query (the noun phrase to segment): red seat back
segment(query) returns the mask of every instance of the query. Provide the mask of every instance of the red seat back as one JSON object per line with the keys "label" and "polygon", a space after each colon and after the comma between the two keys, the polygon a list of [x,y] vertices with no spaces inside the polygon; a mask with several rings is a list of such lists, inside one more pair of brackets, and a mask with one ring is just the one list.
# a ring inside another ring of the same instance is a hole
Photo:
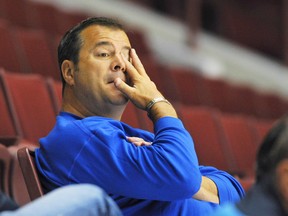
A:
{"label": "red seat back", "polygon": [[182,120],[186,128],[190,133],[194,141],[196,151],[200,164],[205,165],[214,166],[220,169],[226,170],[228,172],[234,169],[233,161],[231,158],[230,152],[227,148],[223,134],[220,129],[219,121],[218,116],[219,114],[216,110],[203,107],[191,107],[178,107],[179,113]]}
{"label": "red seat back", "polygon": [[55,122],[55,113],[53,107],[45,81],[43,77],[39,75],[35,74],[24,74],[5,72],[0,73],[0,78],[5,85],[6,91],[10,97],[12,104],[15,109],[16,116],[19,122],[21,131],[24,138],[32,142],[38,142],[38,139],[42,137],[47,135],[52,128]]}
{"label": "red seat back", "polygon": [[254,175],[255,169],[256,154],[258,146],[257,145],[259,142],[259,137],[257,136],[255,127],[253,127],[252,120],[247,116],[241,115],[237,115],[221,114],[220,120],[225,137],[227,141],[228,146],[231,151],[232,156],[235,160],[236,168],[234,172],[240,175],[249,176]]}

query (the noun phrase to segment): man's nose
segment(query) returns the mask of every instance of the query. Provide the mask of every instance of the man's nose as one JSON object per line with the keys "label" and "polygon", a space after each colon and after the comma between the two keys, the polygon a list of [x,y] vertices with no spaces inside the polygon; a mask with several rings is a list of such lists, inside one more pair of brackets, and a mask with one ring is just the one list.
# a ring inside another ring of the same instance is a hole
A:
{"label": "man's nose", "polygon": [[118,71],[120,70],[124,72],[126,70],[126,66],[122,55],[121,54],[120,52],[119,54],[115,55],[115,60],[113,62],[113,66],[112,64],[113,70],[114,71]]}

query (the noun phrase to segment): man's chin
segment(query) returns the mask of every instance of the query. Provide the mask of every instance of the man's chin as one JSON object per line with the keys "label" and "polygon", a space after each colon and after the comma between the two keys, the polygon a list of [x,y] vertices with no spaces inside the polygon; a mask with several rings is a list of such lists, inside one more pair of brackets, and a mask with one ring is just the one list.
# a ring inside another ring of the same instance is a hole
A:
{"label": "man's chin", "polygon": [[116,100],[114,100],[117,105],[126,105],[127,104],[129,100],[125,95],[121,94]]}

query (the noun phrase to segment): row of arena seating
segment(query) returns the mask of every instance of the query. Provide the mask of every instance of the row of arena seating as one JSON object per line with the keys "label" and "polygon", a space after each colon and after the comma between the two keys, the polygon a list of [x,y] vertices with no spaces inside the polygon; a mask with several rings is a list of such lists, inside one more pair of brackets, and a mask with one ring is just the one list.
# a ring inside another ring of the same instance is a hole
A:
{"label": "row of arena seating", "polygon": [[[50,6],[23,0],[2,0],[0,4],[0,50],[0,109],[0,117],[2,125],[0,129],[0,142],[3,147],[0,151],[0,171],[1,189],[12,197],[20,204],[26,204],[29,200],[16,157],[17,150],[24,145],[34,148],[38,146],[38,139],[46,135],[54,125],[56,116],[59,111],[61,103],[61,84],[57,67],[56,54],[56,48],[61,34],[63,34],[64,25],[60,28],[56,26],[64,22],[64,18],[71,21],[64,23],[75,23],[80,14],[69,14]],[[175,68],[168,68],[158,64],[152,56],[143,34],[134,29],[129,35],[132,43],[141,57],[148,73],[159,88],[175,106],[188,131],[192,134],[199,158],[200,164],[216,166],[238,176],[243,184],[248,180],[247,189],[253,179],[253,163],[259,143],[276,118],[280,117],[287,109],[287,102],[274,95],[258,93],[249,88],[229,84],[224,81],[209,79],[189,69]],[[145,112],[135,108],[132,104],[129,104],[123,116],[123,121],[133,126],[152,131],[153,127]],[[32,16],[32,14],[49,14],[48,18],[42,19]],[[34,19],[43,25],[28,23]],[[45,12],[37,9],[42,7],[47,7]],[[32,19],[26,14],[28,10],[31,15]],[[15,11],[10,11],[13,4]],[[27,10],[32,5],[36,8]]]}
{"label": "row of arena seating", "polygon": [[[288,101],[278,96],[271,93],[261,93],[247,86],[231,84],[226,81],[213,79],[205,77],[198,72],[191,69],[175,68],[168,68],[160,64],[153,58],[143,35],[138,31],[134,31],[129,33],[132,45],[139,51],[141,58],[146,69],[151,78],[169,100],[183,103],[187,105],[202,105],[214,107],[224,112],[245,114],[263,118],[277,118],[284,114],[288,107]],[[26,73],[34,73],[51,77],[56,80],[60,79],[57,61],[57,55],[56,51],[60,37],[59,35],[52,34],[42,29],[33,29],[14,26],[8,21],[0,19],[0,66],[10,71],[14,71]]]}
{"label": "row of arena seating", "polygon": [[[156,83],[159,88],[169,100],[182,103],[188,105],[206,106],[218,109],[223,112],[238,114],[243,114],[261,118],[272,119],[278,118],[287,112],[288,108],[288,100],[272,93],[264,93],[256,90],[248,86],[230,83],[221,79],[215,79],[206,77],[197,72],[190,69],[178,68],[174,67],[170,68],[154,65],[150,59],[150,64],[146,63],[146,68],[152,80]],[[146,61],[144,58],[144,66]]]}
{"label": "row of arena seating", "polygon": [[74,25],[74,24],[87,17],[87,14],[77,12],[73,12],[60,10],[53,5],[41,2],[26,0],[0,0],[0,17],[4,19],[8,20],[15,25],[26,28],[38,29],[42,29],[53,34],[59,34],[61,35],[65,33],[67,29]]}
{"label": "row of arena seating", "polygon": [[[0,17],[0,42],[0,66],[10,71],[15,71],[27,73],[37,73],[59,80],[59,76],[57,60],[57,47],[62,34],[71,26],[89,15],[62,11],[51,5],[25,0],[3,0],[1,4]],[[202,105],[214,107],[224,112],[245,114],[263,118],[277,118],[283,115],[286,111],[288,107],[288,101],[278,96],[271,93],[261,93],[249,87],[240,85],[234,85],[222,80],[211,79],[203,76],[198,72],[191,69],[175,68],[168,68],[158,64],[154,58],[145,39],[145,34],[138,30],[132,29],[129,35],[132,44],[136,49],[142,59],[147,71],[154,82],[169,100],[183,103],[187,105]],[[20,13],[11,8],[23,8]]]}

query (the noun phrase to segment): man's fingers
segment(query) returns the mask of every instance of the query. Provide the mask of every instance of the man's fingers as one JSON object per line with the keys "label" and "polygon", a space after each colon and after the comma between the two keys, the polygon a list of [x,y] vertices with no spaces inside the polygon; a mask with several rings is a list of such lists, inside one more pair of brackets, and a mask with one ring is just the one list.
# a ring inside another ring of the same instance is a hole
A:
{"label": "man's fingers", "polygon": [[137,146],[147,146],[152,145],[152,142],[150,142],[144,141],[144,139],[136,137],[127,137],[127,140]]}
{"label": "man's fingers", "polygon": [[128,73],[129,77],[133,78],[132,79],[136,77],[138,74],[139,76],[139,71],[138,73],[136,69],[132,64],[132,63],[127,60],[123,55],[124,54],[121,54],[124,60],[126,67],[126,73]]}
{"label": "man's fingers", "polygon": [[123,58],[125,62],[126,66],[126,70],[128,74],[129,74],[131,78],[136,78],[137,75],[148,76],[145,71],[144,67],[141,62],[139,58],[136,53],[135,49],[131,49],[130,54],[132,61],[133,62],[129,62],[123,55]]}
{"label": "man's fingers", "polygon": [[131,143],[137,146],[149,146],[153,144],[151,142],[139,141],[138,142],[136,141]]}
{"label": "man's fingers", "polygon": [[144,67],[137,54],[135,50],[135,49],[132,48],[130,52],[130,55],[132,59],[132,63],[133,65],[136,69],[140,75],[142,75],[146,74],[144,68]]}
{"label": "man's fingers", "polygon": [[131,92],[132,90],[133,92],[133,88],[131,87],[122,80],[120,78],[116,78],[114,81],[114,83],[115,87],[119,90],[124,94],[130,98]]}
{"label": "man's fingers", "polygon": [[132,64],[133,64],[136,69],[139,73],[139,74],[143,76],[147,76],[148,78],[148,76],[142,63],[137,54],[135,49],[131,49]]}

